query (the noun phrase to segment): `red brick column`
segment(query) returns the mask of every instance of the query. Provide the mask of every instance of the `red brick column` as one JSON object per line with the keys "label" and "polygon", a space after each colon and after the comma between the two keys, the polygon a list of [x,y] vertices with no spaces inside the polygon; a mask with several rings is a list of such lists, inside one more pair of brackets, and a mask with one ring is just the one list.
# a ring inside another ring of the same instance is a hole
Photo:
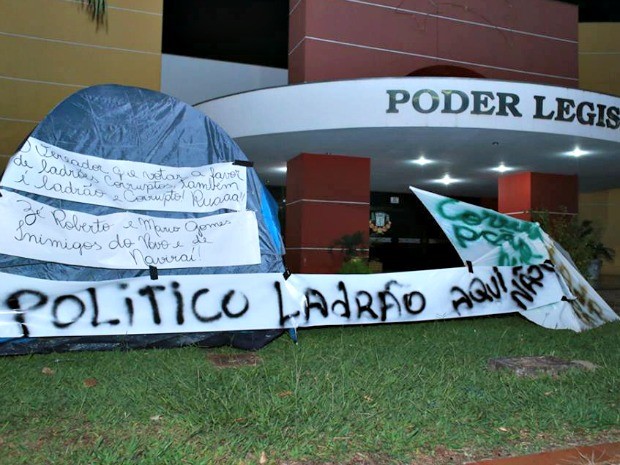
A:
{"label": "red brick column", "polygon": [[285,243],[286,247],[286,264],[292,272],[305,273],[336,273],[342,264],[343,255],[333,243],[344,235],[348,235],[361,231],[364,238],[363,248],[368,249],[368,232],[370,189],[370,159],[366,158],[334,155],[320,155],[303,153],[287,162],[286,211]]}
{"label": "red brick column", "polygon": [[571,213],[576,214],[578,210],[578,177],[574,175],[563,175],[528,172],[524,172],[500,177],[498,181],[498,211],[520,219],[531,221],[531,211],[547,210],[550,214],[559,213]]}

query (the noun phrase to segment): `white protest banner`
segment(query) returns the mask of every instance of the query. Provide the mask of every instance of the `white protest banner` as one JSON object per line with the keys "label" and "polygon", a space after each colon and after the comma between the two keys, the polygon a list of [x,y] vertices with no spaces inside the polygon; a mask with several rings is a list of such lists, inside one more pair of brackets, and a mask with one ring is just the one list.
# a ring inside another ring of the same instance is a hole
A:
{"label": "white protest banner", "polygon": [[123,160],[113,160],[71,152],[30,137],[16,154],[10,159],[0,185],[23,191],[59,199],[132,210],[173,211],[188,212],[210,212],[222,209],[241,211],[246,210],[247,198],[247,175],[245,167],[228,163],[220,163],[195,167],[173,167]]}
{"label": "white protest banner", "polygon": [[276,273],[209,275],[160,276],[156,281],[143,277],[109,281],[87,282],[52,281],[0,273],[0,337],[137,334],[299,328],[316,326],[411,322],[527,311],[561,301],[562,289],[552,265],[546,263],[527,267],[476,267],[473,274],[462,268],[366,275],[292,275],[287,279]]}
{"label": "white protest banner", "polygon": [[162,218],[126,212],[98,216],[80,212],[55,208],[6,190],[0,199],[0,216],[5,234],[0,242],[0,253],[45,261],[84,266],[119,269],[143,269],[154,266],[162,269],[256,264],[261,262],[257,220],[254,211],[229,213],[197,218]]}
{"label": "white protest banner", "polygon": [[608,305],[574,266],[572,262],[559,250],[554,240],[544,232],[543,237],[548,250],[551,261],[554,265],[557,273],[562,277],[561,282],[564,288],[564,292],[567,297],[564,301],[548,306],[542,307],[533,312],[524,313],[525,317],[541,326],[554,329],[558,327],[571,329],[579,331],[596,327],[608,322],[614,321],[619,318],[612,308]]}
{"label": "white protest banner", "polygon": [[475,265],[500,266],[508,266],[540,264],[549,258],[542,236],[542,231],[538,224],[516,219],[498,212],[411,187],[410,188],[432,215],[456,249],[462,260],[471,262]]}
{"label": "white protest banner", "polygon": [[616,314],[572,264],[557,248],[554,241],[535,223],[518,220],[491,210],[469,204],[411,187],[414,192],[433,216],[455,247],[462,260],[469,261],[476,265],[492,265],[509,266],[538,264],[546,262],[550,263],[556,268],[565,296],[565,300],[522,313],[525,317],[542,326],[549,328],[565,328],[577,331],[596,327],[604,323],[619,319]]}

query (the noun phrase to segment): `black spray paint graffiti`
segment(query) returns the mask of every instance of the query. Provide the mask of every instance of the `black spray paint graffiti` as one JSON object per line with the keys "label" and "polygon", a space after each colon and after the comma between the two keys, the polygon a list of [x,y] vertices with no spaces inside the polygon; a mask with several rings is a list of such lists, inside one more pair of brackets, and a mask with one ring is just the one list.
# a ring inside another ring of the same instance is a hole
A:
{"label": "black spray paint graffiti", "polygon": [[[397,293],[397,289],[405,286],[395,280],[391,280],[384,284],[383,290],[376,293],[374,297],[372,293],[365,290],[360,290],[351,295],[343,281],[338,281],[337,288],[340,297],[329,301],[320,290],[309,288],[305,289],[305,303],[302,310],[287,312],[284,308],[281,283],[275,281],[274,286],[278,296],[279,320],[281,326],[285,326],[290,319],[302,318],[307,323],[317,311],[320,318],[328,318],[331,313],[348,322],[361,320],[365,317],[372,320],[384,322],[388,320],[389,315],[395,312],[399,316],[405,312],[410,315],[416,315],[422,313],[426,306],[426,298],[420,291]],[[315,320],[315,324],[321,324]]]}
{"label": "black spray paint graffiti", "polygon": [[[158,284],[144,286],[132,291],[126,282],[117,283],[117,288],[123,303],[116,309],[123,315],[115,314],[116,318],[102,319],[100,301],[97,288],[90,287],[81,292],[53,297],[34,289],[24,289],[11,293],[5,300],[5,306],[14,311],[14,320],[21,328],[24,337],[30,336],[27,314],[44,309],[49,312],[50,322],[56,329],[67,329],[80,322],[96,328],[102,325],[116,326],[121,324],[133,326],[138,306],[149,310],[149,320],[157,326],[165,323],[166,306],[162,308],[162,301],[166,298],[169,305],[171,294],[174,302],[174,320],[177,325],[214,322],[223,318],[238,319],[247,314],[251,307],[250,298],[242,292],[232,289],[214,296],[209,288],[202,288],[184,295],[179,282],[173,281],[168,285]],[[307,322],[316,315],[325,318],[332,314],[342,319],[343,323],[360,321],[365,317],[378,322],[384,322],[402,315],[419,315],[426,307],[426,297],[419,291],[403,292],[405,285],[391,279],[375,294],[364,289],[351,293],[343,281],[337,283],[338,295],[329,301],[319,289],[308,288],[305,292],[305,303],[302,310],[286,313],[281,284],[278,280],[272,284],[276,292],[279,311],[279,323],[282,328],[291,320],[303,314],[303,320]],[[187,314],[196,319],[187,323]]]}
{"label": "black spray paint graffiti", "polygon": [[500,247],[504,244],[509,246],[510,252],[501,247],[497,266],[512,266],[532,263],[534,261],[544,258],[530,247],[529,241],[542,241],[542,235],[540,227],[536,224],[514,219],[491,210],[478,208],[468,209],[466,204],[453,199],[444,199],[437,204],[436,213],[442,218],[452,222],[452,232],[459,247],[467,248],[469,243],[482,240],[493,246]]}
{"label": "black spray paint graffiti", "polygon": [[[123,319],[119,318],[101,319],[98,292],[95,287],[90,287],[79,293],[62,295],[53,298],[37,290],[29,289],[19,290],[10,294],[4,302],[5,306],[14,311],[14,320],[21,328],[23,337],[28,337],[30,333],[26,316],[31,312],[38,311],[43,308],[49,309],[51,322],[54,327],[61,329],[69,328],[84,318],[89,318],[88,323],[94,328],[103,325],[115,326],[122,323],[133,327],[136,307],[135,298],[147,299],[152,324],[162,325],[161,294],[168,292],[172,294],[175,304],[175,322],[180,326],[186,322],[186,302],[178,282],[172,281],[169,286],[161,285],[147,285],[136,290],[137,295],[124,296]],[[210,289],[204,287],[190,294],[190,311],[197,321],[204,323],[216,321],[222,318],[237,319],[246,314],[250,308],[249,298],[242,292],[230,289],[224,295],[216,296],[210,295]],[[127,291],[130,286],[122,281],[118,286],[118,291]]]}
{"label": "black spray paint graffiti", "polygon": [[486,281],[478,277],[473,277],[466,289],[454,285],[451,289],[453,297],[452,303],[454,311],[461,315],[460,311],[463,306],[467,310],[471,310],[478,304],[499,301],[508,295],[516,305],[523,310],[527,310],[527,303],[532,303],[537,293],[537,288],[541,290],[544,286],[545,273],[555,273],[554,265],[548,260],[541,265],[517,266],[512,268],[511,277],[508,283],[498,268],[493,266],[493,274]]}
{"label": "black spray paint graffiti", "polygon": [[[495,302],[511,300],[517,308],[527,309],[544,286],[545,279],[556,272],[550,261],[540,265],[520,266],[502,269],[494,267],[492,272],[482,277],[472,274],[467,286],[438,287],[432,298],[435,308],[429,308],[426,295],[404,280],[373,281],[372,288],[352,288],[342,279],[323,288],[312,287],[300,288],[290,295],[283,280],[267,281],[256,295],[229,285],[223,288],[216,285],[188,288],[175,279],[151,282],[147,285],[141,285],[128,280],[109,284],[101,288],[92,286],[61,295],[53,295],[34,288],[24,288],[10,293],[1,304],[13,311],[12,320],[19,326],[24,337],[30,336],[33,328],[47,324],[59,330],[77,329],[95,335],[88,328],[108,328],[118,326],[120,333],[127,333],[130,327],[142,326],[146,332],[152,324],[165,329],[184,326],[194,331],[209,330],[208,324],[218,321],[224,322],[223,327],[239,329],[258,329],[255,324],[257,313],[261,314],[261,322],[269,327],[316,326],[324,324],[354,324],[411,321],[419,319],[443,318],[438,313],[451,303],[454,311],[461,317],[464,310],[472,310]],[[301,301],[292,297],[299,292],[304,296]]]}

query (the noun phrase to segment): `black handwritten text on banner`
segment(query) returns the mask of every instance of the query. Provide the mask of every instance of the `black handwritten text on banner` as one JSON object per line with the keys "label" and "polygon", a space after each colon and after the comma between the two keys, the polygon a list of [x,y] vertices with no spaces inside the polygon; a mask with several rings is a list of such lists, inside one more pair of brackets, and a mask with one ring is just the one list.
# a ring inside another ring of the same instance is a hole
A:
{"label": "black handwritten text on banner", "polygon": [[245,265],[261,263],[257,220],[254,211],[238,212],[184,219],[162,218],[126,212],[98,216],[49,206],[6,190],[0,200],[0,214],[6,234],[0,243],[0,253],[57,263],[105,268],[124,269],[144,269],[154,265],[161,269]]}
{"label": "black handwritten text on banner", "polygon": [[229,163],[220,163],[196,167],[172,167],[132,161],[107,159],[71,152],[40,141],[31,137],[11,159],[8,164],[0,185],[6,187],[54,198],[132,210],[208,212],[224,209],[239,211],[245,210],[247,201],[247,168]]}

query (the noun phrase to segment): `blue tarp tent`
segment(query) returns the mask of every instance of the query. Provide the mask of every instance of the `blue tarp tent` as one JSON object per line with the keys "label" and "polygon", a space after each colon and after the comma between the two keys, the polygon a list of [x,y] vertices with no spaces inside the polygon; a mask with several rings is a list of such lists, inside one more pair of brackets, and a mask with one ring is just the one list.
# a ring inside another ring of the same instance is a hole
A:
{"label": "blue tarp tent", "polygon": [[[136,161],[174,167],[191,167],[238,160],[247,161],[247,157],[227,134],[204,114],[184,103],[164,94],[148,90],[116,85],[99,85],[79,91],[55,107],[34,130],[31,136],[42,141],[70,151],[108,159]],[[260,331],[225,333],[196,333],[152,335],[43,338],[25,338],[0,340],[0,354],[12,354],[61,350],[108,349],[120,347],[168,347],[189,344],[212,346],[230,344],[238,347],[255,348],[261,347],[281,333],[280,329],[272,331]],[[257,265],[159,270],[159,274],[214,274],[284,272],[282,259],[283,249],[274,202],[254,171],[250,169],[248,173],[247,209],[255,211],[259,226],[261,263]],[[41,261],[0,254],[0,271],[50,280],[85,281],[126,278],[148,274],[148,270],[120,270],[83,267]],[[23,192],[18,193],[54,207],[100,215],[117,212],[115,208],[48,198]],[[143,214],[176,218],[201,217],[207,214],[175,213],[156,211],[140,211]],[[226,209],[208,214],[226,213]]]}

